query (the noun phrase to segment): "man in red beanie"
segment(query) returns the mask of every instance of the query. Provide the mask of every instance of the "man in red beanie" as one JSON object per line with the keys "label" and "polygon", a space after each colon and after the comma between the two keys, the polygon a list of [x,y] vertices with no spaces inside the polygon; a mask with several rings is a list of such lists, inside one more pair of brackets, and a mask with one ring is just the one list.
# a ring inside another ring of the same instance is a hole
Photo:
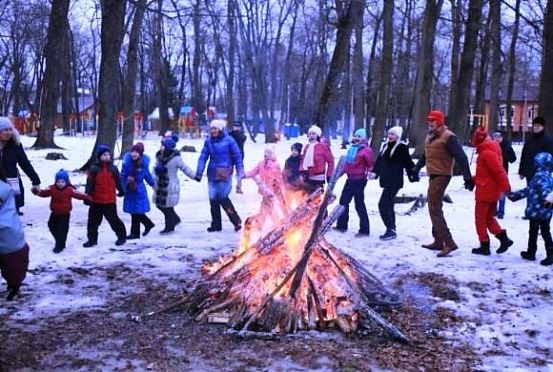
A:
{"label": "man in red beanie", "polygon": [[490,242],[488,230],[498,238],[500,242],[500,247],[496,252],[500,254],[505,252],[514,242],[507,237],[506,231],[501,227],[495,217],[498,202],[502,194],[511,190],[507,174],[503,166],[501,149],[498,143],[494,141],[489,137],[486,129],[480,126],[474,133],[472,139],[472,144],[475,148],[478,155],[476,163],[476,173],[474,177],[474,181],[476,186],[475,197],[475,222],[477,234],[480,242],[480,247],[472,250],[472,254],[490,255]]}
{"label": "man in red beanie", "polygon": [[427,116],[428,131],[425,141],[425,151],[411,173],[411,181],[418,181],[418,174],[421,168],[426,165],[429,181],[427,197],[430,218],[432,223],[432,234],[434,238],[434,243],[423,245],[425,249],[439,250],[438,257],[444,257],[458,248],[452,237],[443,213],[442,204],[444,194],[453,174],[453,169],[456,161],[462,171],[466,189],[472,191],[474,184],[466,155],[456,135],[446,128],[444,115],[441,111],[433,110]]}

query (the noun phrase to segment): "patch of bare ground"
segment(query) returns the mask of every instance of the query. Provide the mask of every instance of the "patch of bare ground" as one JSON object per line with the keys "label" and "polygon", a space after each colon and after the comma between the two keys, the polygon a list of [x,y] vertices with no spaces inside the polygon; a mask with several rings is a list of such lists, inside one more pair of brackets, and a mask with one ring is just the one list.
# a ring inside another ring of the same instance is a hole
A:
{"label": "patch of bare ground", "polygon": [[[115,296],[109,300],[107,305],[99,309],[83,310],[52,318],[32,320],[25,324],[0,326],[0,370],[104,370],[148,370],[163,371],[186,370],[311,370],[315,369],[338,370],[368,370],[384,368],[405,371],[430,371],[441,370],[466,371],[473,370],[480,360],[469,346],[451,342],[440,335],[442,330],[453,328],[464,320],[444,308],[429,312],[428,304],[421,302],[406,284],[407,276],[394,284],[405,299],[402,307],[381,313],[411,337],[411,344],[402,344],[390,340],[377,330],[363,330],[353,337],[347,338],[337,333],[309,332],[285,336],[265,335],[244,337],[234,332],[228,332],[225,326],[197,323],[180,310],[148,317],[143,314],[162,308],[177,299],[183,294],[169,290],[166,283],[154,281],[126,271],[126,275],[116,275],[124,287],[146,288],[143,292]],[[431,281],[437,289],[442,278]]]}

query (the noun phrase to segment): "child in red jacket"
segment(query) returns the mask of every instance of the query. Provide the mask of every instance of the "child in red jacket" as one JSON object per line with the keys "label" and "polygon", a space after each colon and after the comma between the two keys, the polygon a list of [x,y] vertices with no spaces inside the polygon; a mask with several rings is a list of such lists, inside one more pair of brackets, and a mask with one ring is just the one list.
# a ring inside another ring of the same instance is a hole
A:
{"label": "child in red jacket", "polygon": [[65,249],[69,227],[70,215],[72,208],[71,198],[82,200],[91,200],[88,195],[76,191],[74,186],[70,183],[68,173],[62,169],[55,174],[55,183],[47,188],[42,190],[34,189],[31,191],[36,195],[43,197],[51,197],[50,207],[51,213],[48,222],[48,227],[56,242],[53,251],[55,253],[59,253]]}
{"label": "child in red jacket", "polygon": [[115,245],[120,246],[126,242],[126,230],[125,226],[117,214],[116,201],[116,196],[123,197],[124,193],[119,171],[112,161],[111,152],[108,147],[104,145],[99,145],[96,151],[98,162],[92,165],[89,172],[85,189],[86,194],[92,198],[88,216],[87,231],[87,240],[82,247],[91,247],[97,245],[98,232],[98,228],[105,216],[112,229],[116,234],[117,238]]}
{"label": "child in red jacket", "polygon": [[475,223],[478,236],[480,243],[480,247],[472,250],[472,254],[486,255],[490,255],[490,240],[488,235],[488,231],[495,235],[500,242],[500,246],[495,252],[499,254],[504,253],[514,242],[508,238],[506,231],[499,224],[495,217],[498,202],[502,194],[511,190],[507,174],[503,166],[501,150],[498,143],[494,141],[488,136],[488,132],[485,128],[479,127],[475,132],[472,139],[472,145],[475,146],[478,155],[476,167],[476,173],[473,179],[476,187],[475,194]]}

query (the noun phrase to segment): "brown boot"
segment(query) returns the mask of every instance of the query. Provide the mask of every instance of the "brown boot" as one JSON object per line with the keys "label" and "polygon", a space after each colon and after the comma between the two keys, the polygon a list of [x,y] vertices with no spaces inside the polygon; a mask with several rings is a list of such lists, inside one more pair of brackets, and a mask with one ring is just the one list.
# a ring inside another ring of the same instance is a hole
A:
{"label": "brown boot", "polygon": [[437,241],[435,239],[435,241],[429,244],[422,244],[421,247],[432,250],[441,250],[443,245],[444,244],[441,244]]}
{"label": "brown boot", "polygon": [[437,255],[437,257],[445,257],[449,255],[449,253],[453,252],[453,251],[458,249],[457,245],[453,243],[448,245],[446,244],[445,243],[442,249]]}

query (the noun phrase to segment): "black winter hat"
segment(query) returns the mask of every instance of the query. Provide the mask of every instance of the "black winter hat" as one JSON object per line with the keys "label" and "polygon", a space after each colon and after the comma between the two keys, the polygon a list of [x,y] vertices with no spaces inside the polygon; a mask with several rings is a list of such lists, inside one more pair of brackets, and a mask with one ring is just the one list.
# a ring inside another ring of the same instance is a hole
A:
{"label": "black winter hat", "polygon": [[291,147],[291,149],[295,149],[298,153],[301,153],[303,145],[300,143],[294,143]]}
{"label": "black winter hat", "polygon": [[541,124],[539,125],[545,126],[546,123],[544,118],[540,116],[536,116],[538,117],[533,118],[532,123],[532,125],[537,124]]}

